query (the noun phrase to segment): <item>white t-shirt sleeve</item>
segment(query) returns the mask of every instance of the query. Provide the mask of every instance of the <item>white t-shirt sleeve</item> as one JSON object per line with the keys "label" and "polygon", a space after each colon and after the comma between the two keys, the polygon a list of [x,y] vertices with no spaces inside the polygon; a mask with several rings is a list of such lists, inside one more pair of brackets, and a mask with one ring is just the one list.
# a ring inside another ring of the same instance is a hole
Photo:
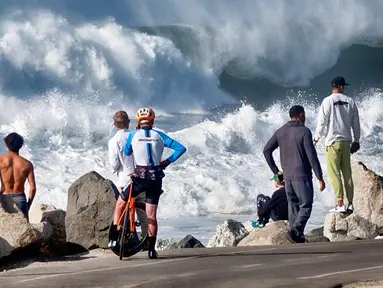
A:
{"label": "white t-shirt sleeve", "polygon": [[322,102],[319,111],[317,126],[314,139],[317,141],[322,137],[323,137],[327,128],[329,123],[329,119],[331,111],[331,107],[329,102],[330,102],[328,98],[325,98]]}
{"label": "white t-shirt sleeve", "polygon": [[117,146],[116,140],[115,142],[113,138],[109,140],[108,144],[109,164],[111,165],[113,173],[116,173],[121,165],[119,159],[118,144]]}
{"label": "white t-shirt sleeve", "polygon": [[360,138],[360,130],[361,130],[360,126],[360,122],[358,109],[356,104],[353,100],[353,110],[352,119],[351,123],[354,137],[354,142],[358,142],[359,144]]}

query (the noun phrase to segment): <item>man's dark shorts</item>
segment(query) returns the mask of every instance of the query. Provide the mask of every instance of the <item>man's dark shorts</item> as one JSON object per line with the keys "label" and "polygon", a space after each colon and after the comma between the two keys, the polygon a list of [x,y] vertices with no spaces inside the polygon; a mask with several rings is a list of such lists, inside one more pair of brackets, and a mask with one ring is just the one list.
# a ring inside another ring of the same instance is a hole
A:
{"label": "man's dark shorts", "polygon": [[21,211],[26,219],[29,221],[29,214],[28,216],[29,209],[26,197],[24,193],[20,194],[3,194],[3,195],[12,199]]}
{"label": "man's dark shorts", "polygon": [[163,193],[162,188],[162,178],[154,180],[149,180],[137,178],[134,178],[132,183],[121,193],[121,197],[125,202],[128,201],[129,197],[129,193],[131,188],[131,185],[133,185],[132,190],[132,195],[133,197],[137,197],[140,193],[145,192],[146,192],[146,203],[152,204],[154,205],[158,205],[160,196]]}

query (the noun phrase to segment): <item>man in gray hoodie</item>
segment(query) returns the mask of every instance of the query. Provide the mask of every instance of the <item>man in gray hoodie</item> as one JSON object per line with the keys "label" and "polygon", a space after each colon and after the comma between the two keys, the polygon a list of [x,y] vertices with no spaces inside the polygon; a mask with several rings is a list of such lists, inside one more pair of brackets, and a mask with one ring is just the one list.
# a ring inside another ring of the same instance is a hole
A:
{"label": "man in gray hoodie", "polygon": [[[307,222],[311,215],[313,200],[313,192],[312,169],[319,181],[320,191],[322,192],[325,188],[321,166],[314,146],[311,132],[305,125],[305,112],[302,106],[297,105],[292,107],[289,112],[291,120],[276,131],[264,147],[264,156],[270,168],[275,175],[279,175],[283,174],[288,203],[290,230],[288,234],[289,240],[296,243],[305,243],[304,230]],[[280,149],[280,160],[283,171],[280,171],[275,162],[272,153],[279,147]]]}

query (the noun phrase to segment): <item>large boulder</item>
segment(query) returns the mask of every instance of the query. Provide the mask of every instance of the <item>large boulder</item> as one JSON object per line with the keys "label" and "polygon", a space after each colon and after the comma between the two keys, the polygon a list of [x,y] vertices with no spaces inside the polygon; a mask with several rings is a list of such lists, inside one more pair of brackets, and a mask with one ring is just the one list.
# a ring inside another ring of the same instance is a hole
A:
{"label": "large boulder", "polygon": [[13,200],[3,195],[0,195],[0,258],[10,255],[12,252],[22,248],[24,248],[32,244],[39,243],[43,241],[42,235],[37,231],[34,228],[28,221],[21,212]]}
{"label": "large boulder", "polygon": [[352,163],[352,168],[354,187],[354,198],[353,202],[354,208],[354,213],[350,214],[332,213],[328,213],[326,216],[324,226],[324,235],[332,241],[343,241],[357,239],[373,239],[383,231],[383,177],[382,177],[366,167],[361,161],[356,163]]}
{"label": "large boulder", "polygon": [[326,214],[324,226],[324,236],[326,237],[331,241],[340,241],[346,239],[374,239],[379,233],[379,229],[377,225],[366,219],[354,213],[350,215],[349,214],[333,213],[335,212]]}
{"label": "large boulder", "polygon": [[66,238],[67,242],[79,245],[86,249],[101,248],[107,248],[108,240],[108,228],[112,222],[115,204],[116,201],[112,181],[104,179],[103,177],[94,171],[84,175],[77,180],[69,187],[66,220],[65,218]]}
{"label": "large boulder", "polygon": [[375,173],[371,170],[366,167],[362,162],[352,163],[352,168],[354,187],[354,212],[361,217],[366,219],[375,224],[380,228],[383,228],[383,177]]}
{"label": "large boulder", "polygon": [[287,244],[291,244],[287,237],[287,234],[289,230],[289,224],[285,221],[278,221],[269,223],[264,227],[262,228],[255,229],[247,236],[239,242],[237,246],[246,246],[267,245],[274,245]]}
{"label": "large boulder", "polygon": [[207,247],[226,247],[235,246],[245,237],[249,234],[249,232],[244,225],[240,222],[231,219],[224,221],[223,225],[218,225],[216,229],[216,234],[208,241]]}

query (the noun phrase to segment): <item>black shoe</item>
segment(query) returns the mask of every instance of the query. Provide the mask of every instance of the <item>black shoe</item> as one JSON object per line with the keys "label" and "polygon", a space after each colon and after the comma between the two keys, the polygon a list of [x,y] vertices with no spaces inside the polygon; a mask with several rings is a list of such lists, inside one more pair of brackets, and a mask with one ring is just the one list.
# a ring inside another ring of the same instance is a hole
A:
{"label": "black shoe", "polygon": [[296,238],[294,233],[290,230],[291,231],[288,231],[287,235],[287,239],[292,243],[297,243]]}
{"label": "black shoe", "polygon": [[148,254],[149,259],[157,259],[158,257],[158,253],[154,250],[150,250],[149,249]]}
{"label": "black shoe", "polygon": [[288,231],[287,235],[287,239],[292,243],[305,243],[306,241],[306,239],[304,235],[299,235],[298,237],[294,231],[290,230],[291,231]]}
{"label": "black shoe", "polygon": [[156,251],[155,252],[156,237],[148,237],[148,251],[149,249],[148,253],[148,257],[151,259],[157,259],[158,257],[158,255]]}

